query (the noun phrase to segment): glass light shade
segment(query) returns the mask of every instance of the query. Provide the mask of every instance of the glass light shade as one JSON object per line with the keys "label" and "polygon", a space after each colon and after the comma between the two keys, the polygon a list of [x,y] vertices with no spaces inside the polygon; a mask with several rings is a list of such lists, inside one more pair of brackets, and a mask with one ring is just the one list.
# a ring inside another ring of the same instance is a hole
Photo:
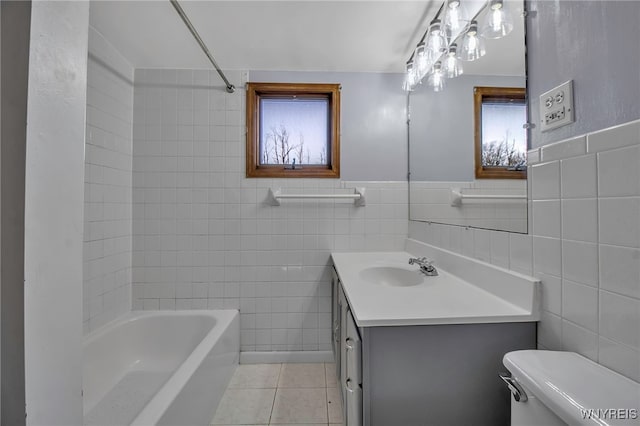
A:
{"label": "glass light shade", "polygon": [[469,26],[469,27],[462,40],[461,46],[457,53],[459,58],[465,61],[473,61],[478,59],[486,54],[485,44],[483,39],[477,35],[477,21],[472,21]]}
{"label": "glass light shade", "polygon": [[417,74],[415,69],[413,60],[409,60],[406,64],[405,79],[403,83],[403,90],[408,91],[412,91],[417,83],[418,79],[417,78]]}
{"label": "glass light shade", "polygon": [[437,61],[434,65],[432,71],[428,76],[427,83],[435,92],[439,92],[444,90],[445,84],[445,77],[442,68],[441,62]]}
{"label": "glass light shade", "polygon": [[447,44],[444,33],[441,27],[441,22],[439,19],[435,19],[431,21],[430,28],[425,41],[425,52],[428,58],[431,63],[435,62],[440,56],[446,48]]}
{"label": "glass light shade", "polygon": [[481,34],[483,37],[491,39],[497,39],[508,35],[513,29],[512,14],[507,9],[503,1],[504,0],[492,0],[490,7],[484,18]]}
{"label": "glass light shade", "polygon": [[443,24],[446,35],[449,39],[456,37],[463,29],[467,24],[469,20],[469,15],[464,3],[460,0],[447,0],[445,10],[444,20]]}
{"label": "glass light shade", "polygon": [[419,43],[415,51],[414,58],[414,65],[416,69],[416,73],[419,79],[423,77],[428,71],[430,64],[430,60],[427,55],[425,41]]}
{"label": "glass light shade", "polygon": [[442,63],[442,69],[443,73],[446,78],[453,78],[457,77],[463,73],[463,67],[461,61],[456,57],[457,49],[457,44],[452,44],[449,48],[449,50],[445,56]]}

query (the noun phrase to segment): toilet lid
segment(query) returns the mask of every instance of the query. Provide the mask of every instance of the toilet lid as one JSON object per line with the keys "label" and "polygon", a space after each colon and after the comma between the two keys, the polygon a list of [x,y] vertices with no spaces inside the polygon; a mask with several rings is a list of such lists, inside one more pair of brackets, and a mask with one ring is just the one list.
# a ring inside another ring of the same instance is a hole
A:
{"label": "toilet lid", "polygon": [[640,425],[640,384],[608,369],[576,353],[570,352],[534,350],[508,352],[503,359],[504,364],[515,378],[532,394],[569,425]]}

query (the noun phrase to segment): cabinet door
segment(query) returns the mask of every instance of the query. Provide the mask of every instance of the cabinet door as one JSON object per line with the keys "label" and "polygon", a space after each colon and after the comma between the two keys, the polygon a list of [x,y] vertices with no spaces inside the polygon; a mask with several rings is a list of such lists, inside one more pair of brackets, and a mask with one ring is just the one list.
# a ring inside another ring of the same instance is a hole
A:
{"label": "cabinet door", "polygon": [[347,360],[346,353],[347,349],[345,344],[347,332],[347,317],[350,316],[348,304],[341,285],[338,286],[338,291],[340,303],[340,325],[339,329],[340,345],[340,361],[338,367],[338,383],[344,384],[340,387],[342,396],[343,418],[346,419],[346,413],[347,403],[346,399],[347,395],[347,391],[344,389],[344,385],[347,376],[346,367],[347,369]]}
{"label": "cabinet door", "polygon": [[362,420],[362,363],[361,359],[362,348],[361,339],[353,317],[349,310],[344,321],[346,324],[345,352],[346,360],[346,378],[344,381],[344,392],[346,395],[346,426],[362,426]]}
{"label": "cabinet door", "polygon": [[360,385],[356,384],[351,380],[347,379],[344,385],[344,393],[346,396],[346,410],[345,425],[348,426],[362,426],[362,389]]}
{"label": "cabinet door", "polygon": [[336,376],[339,382],[340,380],[340,361],[341,349],[340,345],[341,339],[340,331],[341,319],[341,301],[340,297],[341,285],[336,273],[332,267],[332,344],[336,369]]}
{"label": "cabinet door", "polygon": [[353,381],[355,385],[362,385],[362,374],[361,361],[362,345],[360,336],[351,312],[349,310],[349,314],[347,317],[347,331],[345,343],[346,348],[347,360],[346,367],[347,377]]}

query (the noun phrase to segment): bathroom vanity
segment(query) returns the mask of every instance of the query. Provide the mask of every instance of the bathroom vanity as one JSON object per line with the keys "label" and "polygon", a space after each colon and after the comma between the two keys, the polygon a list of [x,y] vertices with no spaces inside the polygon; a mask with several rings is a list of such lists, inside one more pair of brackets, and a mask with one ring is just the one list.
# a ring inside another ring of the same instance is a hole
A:
{"label": "bathroom vanity", "polygon": [[[408,239],[406,252],[334,253],[333,296],[334,353],[343,401],[345,425],[387,426],[462,425],[509,425],[509,393],[497,374],[503,370],[502,357],[509,351],[536,348],[536,322],[539,318],[539,282],[529,277]],[[425,256],[434,260],[439,276],[426,276],[408,262],[410,257]]]}

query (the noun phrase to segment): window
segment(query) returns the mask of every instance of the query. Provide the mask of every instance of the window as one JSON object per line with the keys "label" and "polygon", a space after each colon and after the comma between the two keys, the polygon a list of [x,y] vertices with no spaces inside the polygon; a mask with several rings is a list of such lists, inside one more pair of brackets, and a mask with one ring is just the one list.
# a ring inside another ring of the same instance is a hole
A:
{"label": "window", "polygon": [[527,115],[524,88],[482,87],[474,87],[475,150],[475,178],[504,179],[526,179],[526,162],[527,146],[526,131],[523,126],[527,121]]}
{"label": "window", "polygon": [[247,152],[246,171],[247,177],[314,177],[339,178],[339,138],[340,88],[338,84],[257,83],[256,83],[247,83]]}

